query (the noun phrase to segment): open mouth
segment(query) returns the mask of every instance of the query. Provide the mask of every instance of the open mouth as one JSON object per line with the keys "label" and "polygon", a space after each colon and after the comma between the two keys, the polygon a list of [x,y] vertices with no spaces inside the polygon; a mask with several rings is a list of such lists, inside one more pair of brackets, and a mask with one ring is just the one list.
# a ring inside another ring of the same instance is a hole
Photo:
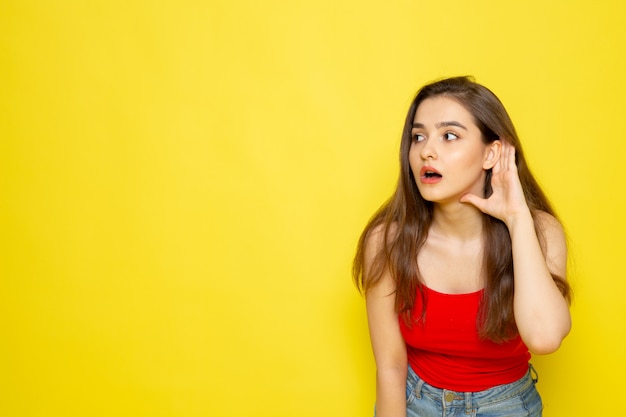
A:
{"label": "open mouth", "polygon": [[425,184],[434,184],[439,182],[442,178],[442,174],[438,172],[435,168],[428,166],[423,166],[420,171],[420,181]]}
{"label": "open mouth", "polygon": [[423,177],[428,178],[440,178],[443,176],[437,172],[431,171],[425,171],[423,175]]}

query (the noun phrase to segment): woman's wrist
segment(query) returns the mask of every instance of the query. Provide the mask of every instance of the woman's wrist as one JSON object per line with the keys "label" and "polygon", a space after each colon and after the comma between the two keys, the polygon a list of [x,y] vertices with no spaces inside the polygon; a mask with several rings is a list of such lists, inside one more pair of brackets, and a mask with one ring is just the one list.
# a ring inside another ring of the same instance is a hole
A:
{"label": "woman's wrist", "polygon": [[524,227],[531,225],[534,227],[534,221],[531,213],[529,208],[526,206],[516,212],[509,215],[503,220],[509,230],[509,233],[512,234],[514,230],[521,226]]}

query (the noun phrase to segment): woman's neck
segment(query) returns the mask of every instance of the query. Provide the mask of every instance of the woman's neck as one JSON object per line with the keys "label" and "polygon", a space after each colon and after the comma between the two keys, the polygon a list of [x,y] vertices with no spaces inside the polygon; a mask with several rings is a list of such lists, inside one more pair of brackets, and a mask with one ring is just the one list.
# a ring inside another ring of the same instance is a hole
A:
{"label": "woman's neck", "polygon": [[459,203],[445,205],[434,204],[433,220],[430,230],[444,237],[460,240],[473,240],[482,236],[483,226],[483,214],[475,207],[469,204]]}

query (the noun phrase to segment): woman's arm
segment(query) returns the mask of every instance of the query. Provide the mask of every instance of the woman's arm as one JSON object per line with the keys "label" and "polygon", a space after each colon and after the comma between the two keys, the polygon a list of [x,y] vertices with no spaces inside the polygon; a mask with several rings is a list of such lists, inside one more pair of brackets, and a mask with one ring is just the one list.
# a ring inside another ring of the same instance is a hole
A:
{"label": "woman's arm", "polygon": [[[376,365],[376,411],[377,417],[406,417],[406,397],[407,359],[405,343],[400,331],[397,313],[395,311],[395,283],[390,274],[386,273],[378,283],[366,291],[366,305],[369,331]],[[379,247],[383,234],[380,229],[372,234],[366,247],[366,263],[365,274],[370,270],[372,260]]]}
{"label": "woman's arm", "polygon": [[[511,238],[514,269],[514,315],[520,336],[532,353],[547,354],[556,351],[571,328],[571,320],[568,303],[553,280],[551,273],[566,278],[567,253],[565,237],[560,223],[552,216],[544,212],[536,213],[538,226],[540,230],[536,230],[532,215],[526,203],[515,163],[515,148],[503,140],[501,152],[493,169],[492,182],[493,194],[485,200],[469,193],[461,198],[461,202],[471,203],[485,213],[502,220],[508,227]],[[543,250],[538,238],[538,232],[543,238]]]}
{"label": "woman's arm", "polygon": [[520,335],[532,353],[547,354],[556,351],[571,328],[571,320],[568,303],[554,282],[551,273],[562,277],[566,276],[567,251],[565,237],[560,223],[552,216],[544,212],[537,213],[539,232],[545,239],[543,252],[538,240],[534,223],[529,211],[518,214],[507,222],[512,241],[515,286],[514,305],[514,314]]}

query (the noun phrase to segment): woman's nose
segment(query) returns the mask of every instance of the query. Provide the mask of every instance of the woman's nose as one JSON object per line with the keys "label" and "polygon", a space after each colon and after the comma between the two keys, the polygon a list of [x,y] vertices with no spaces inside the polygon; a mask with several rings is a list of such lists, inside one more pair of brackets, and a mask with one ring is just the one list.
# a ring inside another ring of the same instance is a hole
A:
{"label": "woman's nose", "polygon": [[437,153],[434,145],[428,138],[423,145],[420,154],[421,158],[425,160],[430,159],[436,159],[437,157]]}

